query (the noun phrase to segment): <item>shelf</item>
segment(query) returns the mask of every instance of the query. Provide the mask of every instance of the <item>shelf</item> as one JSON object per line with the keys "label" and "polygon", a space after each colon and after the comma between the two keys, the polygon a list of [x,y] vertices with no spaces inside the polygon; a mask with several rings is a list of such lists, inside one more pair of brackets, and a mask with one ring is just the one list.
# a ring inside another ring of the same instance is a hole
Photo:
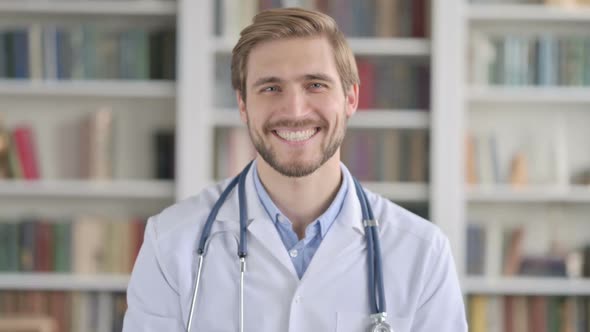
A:
{"label": "shelf", "polygon": [[468,8],[468,18],[472,21],[495,21],[499,22],[504,21],[532,21],[536,22],[543,21],[561,21],[565,22],[580,21],[590,22],[590,7],[566,7],[538,5],[533,4],[527,5],[510,4],[504,5],[479,5],[470,5]]}
{"label": "shelf", "polygon": [[464,293],[471,294],[511,295],[568,295],[585,296],[590,295],[590,279],[572,279],[545,277],[545,278],[520,277],[508,278],[504,277],[498,278],[472,277],[466,277],[462,286]]}
{"label": "shelf", "polygon": [[13,96],[33,96],[80,97],[116,97],[139,98],[175,98],[176,90],[174,82],[156,81],[90,81],[42,81],[20,80],[0,80],[0,96],[6,95]]}
{"label": "shelf", "polygon": [[172,200],[174,197],[174,183],[171,181],[157,180],[126,180],[104,181],[74,180],[44,180],[36,181],[14,180],[5,180],[0,182],[0,197],[65,197],[88,198],[103,198],[168,199]]}
{"label": "shelf", "polygon": [[[430,115],[428,111],[424,110],[363,110],[353,115],[348,124],[348,128],[383,128],[390,129],[394,128],[411,129],[426,129],[430,127]],[[215,126],[220,127],[238,127],[243,125],[237,109],[219,109],[213,112],[213,121]]]}
{"label": "shelf", "polygon": [[491,186],[487,186],[467,187],[466,191],[467,195],[468,201],[472,202],[495,203],[549,203],[553,202],[560,203],[590,203],[590,186],[559,187],[550,185],[543,186],[537,185],[521,188],[514,188],[508,185],[495,185]]}
{"label": "shelf", "polygon": [[407,202],[428,202],[428,185],[423,183],[399,182],[363,182],[362,185],[369,190],[379,194],[394,201]]}
{"label": "shelf", "polygon": [[500,102],[505,103],[565,103],[569,104],[580,103],[590,103],[590,87],[515,87],[471,87],[468,92],[468,98],[470,102],[487,103],[496,103]]}
{"label": "shelf", "polygon": [[0,3],[0,14],[4,15],[11,14],[22,15],[22,14],[45,15],[77,15],[108,16],[112,15],[133,16],[175,16],[177,12],[177,5],[176,1],[161,1],[155,0],[133,1],[99,1],[95,0],[85,1],[35,1],[13,0],[2,0]]}
{"label": "shelf", "polygon": [[[351,38],[347,41],[355,54],[364,55],[387,55],[410,56],[429,56],[431,47],[429,39],[413,38]],[[221,53],[230,53],[237,41],[226,38],[217,38],[215,41],[215,51]]]}
{"label": "shelf", "polygon": [[129,275],[82,275],[54,273],[24,273],[0,273],[0,290],[27,290],[82,291],[125,291],[129,280]]}

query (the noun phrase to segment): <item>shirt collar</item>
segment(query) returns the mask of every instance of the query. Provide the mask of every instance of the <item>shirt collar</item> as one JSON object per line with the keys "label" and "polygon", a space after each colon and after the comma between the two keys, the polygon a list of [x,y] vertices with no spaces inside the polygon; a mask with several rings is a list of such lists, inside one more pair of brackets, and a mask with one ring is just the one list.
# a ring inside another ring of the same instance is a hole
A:
{"label": "shirt collar", "polygon": [[[326,211],[321,216],[316,219],[320,226],[321,236],[323,239],[342,209],[345,198],[348,191],[349,181],[347,168],[340,162],[340,167],[342,174],[342,182],[338,191],[334,199]],[[283,219],[288,220],[280,210],[276,206],[268,194],[261,182],[257,170],[257,163],[255,160],[252,166],[253,166],[253,173],[255,189],[261,202],[269,217],[276,223],[279,216]]]}

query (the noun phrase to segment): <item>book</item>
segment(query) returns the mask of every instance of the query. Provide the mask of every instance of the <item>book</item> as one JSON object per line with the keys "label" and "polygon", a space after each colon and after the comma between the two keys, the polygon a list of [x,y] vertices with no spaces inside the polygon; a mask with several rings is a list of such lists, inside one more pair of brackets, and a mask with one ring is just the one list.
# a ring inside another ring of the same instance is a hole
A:
{"label": "book", "polygon": [[174,179],[175,175],[175,134],[173,130],[157,130],[153,135],[154,166],[155,169],[154,174],[156,179]]}
{"label": "book", "polygon": [[113,178],[113,168],[114,142],[113,138],[114,132],[113,116],[111,108],[103,107],[92,114],[83,122],[81,129],[81,134],[83,138],[82,151],[82,171],[83,177],[96,180],[107,180]]}
{"label": "book", "polygon": [[40,178],[39,167],[37,159],[37,154],[34,135],[31,127],[27,125],[21,125],[13,129],[13,139],[16,150],[16,154],[18,158],[18,164],[21,168],[21,173],[24,179],[29,180],[36,180]]}
{"label": "book", "polygon": [[507,236],[505,239],[506,253],[505,251],[504,259],[503,274],[508,276],[518,274],[522,258],[522,246],[524,234],[524,227],[518,227],[507,231]]}
{"label": "book", "polygon": [[55,320],[50,317],[36,316],[22,316],[20,317],[0,317],[0,332],[58,332],[57,328],[57,324]]}

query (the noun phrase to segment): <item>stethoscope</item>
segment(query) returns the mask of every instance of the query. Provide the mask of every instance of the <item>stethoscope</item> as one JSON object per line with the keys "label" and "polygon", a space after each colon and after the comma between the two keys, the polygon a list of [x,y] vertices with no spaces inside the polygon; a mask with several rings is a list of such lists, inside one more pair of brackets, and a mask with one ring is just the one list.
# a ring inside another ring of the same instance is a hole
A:
{"label": "stethoscope", "polygon": [[[353,176],[353,180],[356,190],[357,196],[361,206],[367,245],[369,299],[372,323],[369,332],[394,332],[386,320],[387,315],[384,291],[381,253],[378,232],[378,222],[374,218],[373,212],[363,189],[358,181]],[[210,234],[213,223],[221,207],[232,190],[238,184],[239,215],[240,221],[240,233],[238,247],[238,252],[240,271],[239,331],[244,332],[244,274],[246,270],[247,242],[247,210],[245,194],[245,180],[252,163],[251,161],[239,175],[234,178],[223,192],[213,207],[208,217],[202,232],[197,252],[198,258],[197,276],[193,286],[193,292],[189,315],[186,327],[186,332],[190,332],[192,324],[195,305],[199,288],[201,274],[207,240]]]}

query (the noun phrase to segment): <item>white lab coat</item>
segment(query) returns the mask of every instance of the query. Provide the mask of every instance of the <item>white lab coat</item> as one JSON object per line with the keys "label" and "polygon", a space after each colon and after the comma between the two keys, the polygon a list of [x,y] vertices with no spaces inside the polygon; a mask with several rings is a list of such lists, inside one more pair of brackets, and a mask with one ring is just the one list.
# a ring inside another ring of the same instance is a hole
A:
{"label": "white lab coat", "polygon": [[[278,233],[258,199],[251,170],[245,183],[249,219],[247,269],[245,277],[245,331],[267,332],[318,332],[322,331],[350,332],[367,331],[370,322],[369,313],[366,246],[361,211],[354,185],[350,185],[341,212],[322,242],[300,281]],[[448,241],[437,227],[379,196],[369,192],[368,198],[379,221],[388,321],[396,332],[462,332],[467,330],[463,301]],[[128,308],[124,322],[123,332],[167,332],[184,331],[189,313],[193,284],[196,274],[196,249],[202,228],[211,208],[229,181],[204,190],[197,196],[179,203],[150,218],[145,233],[145,240],[134,267],[128,289]],[[238,331],[239,285],[239,262],[237,256],[237,245],[239,218],[237,190],[234,190],[220,210],[210,236],[193,323],[192,332]]]}

